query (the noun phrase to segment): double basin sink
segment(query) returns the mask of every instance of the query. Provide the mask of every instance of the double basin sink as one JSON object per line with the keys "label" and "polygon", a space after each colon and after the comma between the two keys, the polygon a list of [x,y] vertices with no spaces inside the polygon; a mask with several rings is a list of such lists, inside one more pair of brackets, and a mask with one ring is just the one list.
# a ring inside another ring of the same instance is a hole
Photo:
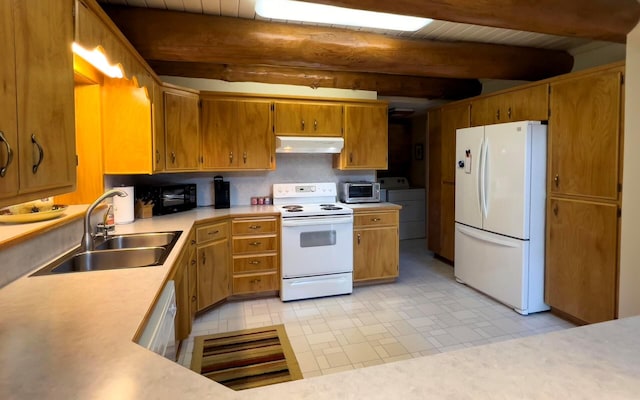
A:
{"label": "double basin sink", "polygon": [[65,254],[48,265],[34,273],[32,276],[77,272],[146,267],[162,265],[183,231],[170,231],[114,235],[95,243],[95,250],[83,252],[79,249],[75,249]]}

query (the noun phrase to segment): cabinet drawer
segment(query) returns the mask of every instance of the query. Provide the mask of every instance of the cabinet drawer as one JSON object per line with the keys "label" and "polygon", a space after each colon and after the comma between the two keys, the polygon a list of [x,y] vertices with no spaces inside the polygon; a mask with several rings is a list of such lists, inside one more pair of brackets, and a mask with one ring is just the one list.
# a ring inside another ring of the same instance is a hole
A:
{"label": "cabinet drawer", "polygon": [[374,213],[354,214],[354,226],[375,226],[390,225],[394,225],[398,224],[398,212],[384,212]]}
{"label": "cabinet drawer", "polygon": [[198,244],[214,240],[222,239],[228,237],[228,224],[225,222],[221,223],[208,225],[197,228],[196,233],[196,240]]}
{"label": "cabinet drawer", "polygon": [[279,284],[278,277],[276,273],[271,274],[255,275],[251,275],[236,277],[233,278],[233,294],[245,294],[278,290],[279,288]]}
{"label": "cabinet drawer", "polygon": [[233,238],[233,254],[252,253],[256,253],[274,251],[277,249],[276,235],[272,236],[265,236]]}
{"label": "cabinet drawer", "polygon": [[276,233],[277,225],[277,221],[274,217],[269,219],[262,219],[240,220],[233,220],[232,225],[232,235],[253,234],[272,233]]}
{"label": "cabinet drawer", "polygon": [[275,254],[271,255],[242,256],[233,257],[233,273],[236,274],[250,273],[272,271],[276,271],[277,267],[277,258]]}

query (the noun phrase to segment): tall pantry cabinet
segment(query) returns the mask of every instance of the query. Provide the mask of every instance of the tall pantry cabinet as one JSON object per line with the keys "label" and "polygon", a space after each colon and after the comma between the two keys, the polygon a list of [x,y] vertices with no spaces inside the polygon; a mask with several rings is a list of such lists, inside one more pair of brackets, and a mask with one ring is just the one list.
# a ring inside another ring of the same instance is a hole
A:
{"label": "tall pantry cabinet", "polygon": [[615,318],[617,312],[618,249],[622,178],[621,171],[624,67],[619,66],[561,79],[551,83],[549,131],[548,182],[545,300],[552,308],[585,323],[595,323]]}

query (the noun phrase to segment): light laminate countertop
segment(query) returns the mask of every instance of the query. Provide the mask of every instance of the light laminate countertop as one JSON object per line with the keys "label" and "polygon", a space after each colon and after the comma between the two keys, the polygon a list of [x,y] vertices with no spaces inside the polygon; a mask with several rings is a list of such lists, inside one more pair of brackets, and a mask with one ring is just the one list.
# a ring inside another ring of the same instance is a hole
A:
{"label": "light laminate countertop", "polygon": [[452,399],[625,399],[638,398],[640,391],[640,317],[632,318],[398,362],[239,392],[235,392],[139,346],[131,340],[153,302],[194,222],[230,216],[244,216],[256,213],[277,214],[275,208],[268,206],[250,206],[221,210],[204,208],[117,226],[117,233],[175,230],[185,231],[162,267],[154,267],[20,278],[0,290],[0,398],[5,399],[274,399]]}

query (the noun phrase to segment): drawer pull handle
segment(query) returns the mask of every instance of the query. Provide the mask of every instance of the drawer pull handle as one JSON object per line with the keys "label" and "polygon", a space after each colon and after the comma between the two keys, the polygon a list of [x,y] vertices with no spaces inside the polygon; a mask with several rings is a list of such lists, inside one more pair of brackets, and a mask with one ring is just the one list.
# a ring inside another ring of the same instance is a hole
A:
{"label": "drawer pull handle", "polygon": [[257,241],[255,241],[248,244],[252,246],[257,246],[261,245],[261,242]]}
{"label": "drawer pull handle", "polygon": [[249,229],[256,230],[254,229],[259,229],[262,227],[259,225],[253,225],[249,226]]}
{"label": "drawer pull handle", "polygon": [[219,233],[219,230],[214,230],[216,231],[208,232],[208,235],[215,235]]}
{"label": "drawer pull handle", "polygon": [[382,220],[379,218],[372,218],[371,221],[374,222],[378,222]]}
{"label": "drawer pull handle", "polygon": [[259,279],[254,279],[249,282],[253,283],[258,283],[262,280],[258,278]]}
{"label": "drawer pull handle", "polygon": [[260,261],[258,260],[251,260],[253,261],[249,261],[248,263],[254,265],[260,264]]}

